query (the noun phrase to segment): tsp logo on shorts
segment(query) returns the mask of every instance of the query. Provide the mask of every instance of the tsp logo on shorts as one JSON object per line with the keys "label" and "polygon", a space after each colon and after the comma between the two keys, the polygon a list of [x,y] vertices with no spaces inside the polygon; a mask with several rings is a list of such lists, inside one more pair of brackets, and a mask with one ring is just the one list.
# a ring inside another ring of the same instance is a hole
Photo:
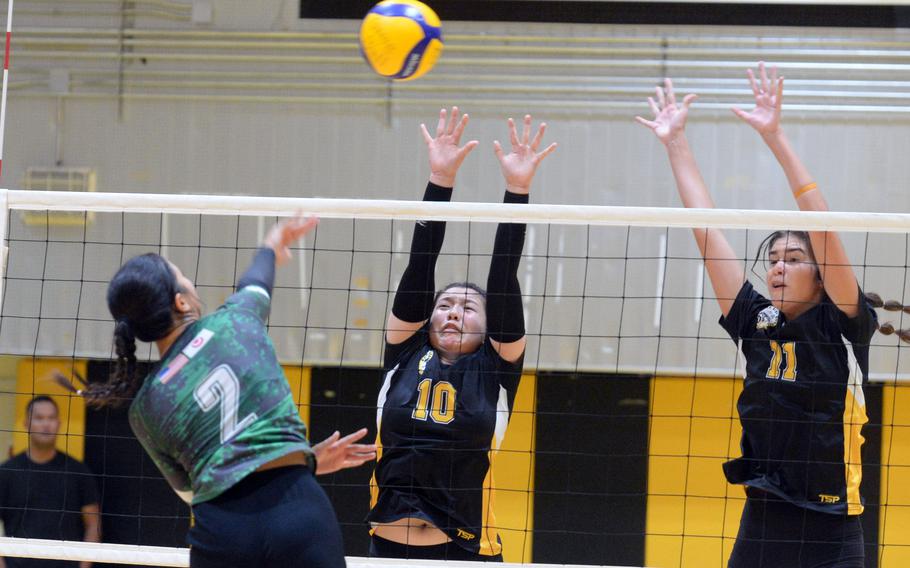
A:
{"label": "tsp logo on shorts", "polygon": [[470,541],[476,538],[476,535],[458,527],[457,532],[457,536],[462,539]]}
{"label": "tsp logo on shorts", "polygon": [[756,330],[763,330],[777,326],[779,318],[779,310],[773,306],[768,306],[759,313],[757,318],[756,325]]}

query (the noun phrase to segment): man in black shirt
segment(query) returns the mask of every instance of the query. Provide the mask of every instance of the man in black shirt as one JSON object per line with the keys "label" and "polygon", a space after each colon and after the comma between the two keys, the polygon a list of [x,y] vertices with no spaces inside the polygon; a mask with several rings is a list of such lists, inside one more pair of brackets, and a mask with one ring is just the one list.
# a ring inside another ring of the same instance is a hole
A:
{"label": "man in black shirt", "polygon": [[[100,542],[100,513],[97,489],[89,471],[85,465],[56,449],[56,439],[60,424],[58,408],[53,399],[47,396],[37,396],[27,403],[25,425],[29,434],[29,447],[0,466],[0,516],[7,536],[16,537],[95,542]],[[11,568],[41,568],[74,567],[76,562],[14,558],[0,559],[0,566]],[[81,562],[79,568],[89,568],[90,562]]]}

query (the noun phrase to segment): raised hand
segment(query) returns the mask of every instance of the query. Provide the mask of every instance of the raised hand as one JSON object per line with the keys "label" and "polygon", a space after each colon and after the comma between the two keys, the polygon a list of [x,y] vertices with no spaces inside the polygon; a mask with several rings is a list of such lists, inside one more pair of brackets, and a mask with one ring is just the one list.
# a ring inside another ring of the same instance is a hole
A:
{"label": "raised hand", "polygon": [[435,184],[444,187],[454,187],[455,178],[458,170],[467,155],[478,145],[478,141],[472,140],[459,147],[461,137],[469,119],[467,114],[462,115],[459,121],[458,107],[453,107],[448,122],[446,110],[441,108],[435,138],[431,136],[425,124],[419,125],[428,148],[429,163],[431,172],[430,181]]}
{"label": "raised hand", "polygon": [[698,96],[694,94],[685,95],[681,106],[677,104],[671,79],[665,78],[664,87],[655,87],[656,97],[649,97],[648,102],[654,114],[654,120],[648,120],[640,116],[635,117],[636,121],[652,130],[661,142],[666,145],[672,143],[676,138],[684,133],[686,120],[690,106]]}
{"label": "raised hand", "polygon": [[263,242],[263,246],[270,248],[275,252],[276,261],[276,265],[280,266],[290,260],[291,256],[290,245],[298,240],[313,229],[318,223],[318,218],[313,216],[305,217],[298,215],[292,218],[282,220],[277,223],[270,229]]}
{"label": "raised hand", "polygon": [[367,429],[363,428],[342,438],[337,430],[330,436],[321,442],[313,446],[317,462],[317,474],[322,475],[348,468],[356,467],[368,461],[376,459],[376,444],[354,444],[367,434]]}
{"label": "raised hand", "polygon": [[513,118],[508,119],[510,137],[512,148],[510,154],[505,154],[499,141],[494,141],[494,152],[500,163],[502,172],[506,182],[506,187],[509,192],[527,195],[530,190],[530,185],[539,164],[544,158],[556,149],[557,143],[552,143],[542,151],[538,152],[547,124],[541,123],[534,138],[530,141],[531,115],[525,115],[523,132],[520,139]]}
{"label": "raised hand", "polygon": [[780,125],[780,119],[783,94],[783,77],[778,77],[776,67],[771,68],[770,78],[766,71],[764,62],[758,62],[759,76],[758,81],[752,69],[747,70],[750,84],[755,100],[755,106],[750,112],[746,112],[736,107],[732,108],[733,113],[751,126],[761,135],[769,135],[778,132]]}

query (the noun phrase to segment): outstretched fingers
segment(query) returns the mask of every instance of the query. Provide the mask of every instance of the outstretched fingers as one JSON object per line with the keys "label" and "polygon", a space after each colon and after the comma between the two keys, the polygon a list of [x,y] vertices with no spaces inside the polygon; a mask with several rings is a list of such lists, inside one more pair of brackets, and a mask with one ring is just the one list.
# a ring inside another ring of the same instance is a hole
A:
{"label": "outstretched fingers", "polygon": [[776,94],[775,101],[775,107],[779,112],[782,107],[784,81],[784,77],[779,77],[776,82],[776,86],[775,93]]}
{"label": "outstretched fingers", "polygon": [[761,93],[761,89],[758,84],[753,71],[750,67],[747,71],[747,75],[749,80],[750,86],[753,92],[753,95],[757,98]]}
{"label": "outstretched fingers", "polygon": [[292,241],[296,240],[305,235],[318,225],[319,221],[318,217],[311,215],[304,217],[297,217],[292,220],[287,228],[286,232],[287,240]]}
{"label": "outstretched fingers", "polygon": [[[456,145],[460,143],[460,139],[469,121],[469,115],[465,113],[461,117],[461,118],[455,125],[452,131],[452,133]],[[455,113],[457,113],[457,107],[453,107],[453,117],[452,122],[455,123]]]}
{"label": "outstretched fingers", "polygon": [[447,119],[447,112],[445,108],[440,110],[440,111],[436,129],[436,136],[437,138],[443,135],[445,131]]}
{"label": "outstretched fingers", "polygon": [[655,122],[644,118],[640,116],[636,116],[635,119],[638,123],[643,125],[653,130],[657,128],[658,124]]}
{"label": "outstretched fingers", "polygon": [[510,117],[508,120],[509,131],[510,137],[510,141],[513,147],[516,147],[520,145],[519,137],[518,136],[517,131],[514,120]]}
{"label": "outstretched fingers", "polygon": [[[537,151],[542,141],[547,125],[546,123],[541,123],[535,136],[530,145],[531,149],[535,152]],[[530,116],[527,116],[529,123],[530,121]]]}
{"label": "outstretched fingers", "polygon": [[426,144],[432,143],[433,137],[429,133],[425,123],[421,123],[420,128],[422,135]]}
{"label": "outstretched fingers", "polygon": [[445,132],[446,135],[452,135],[456,129],[458,122],[459,114],[459,110],[457,106],[453,106],[451,112],[449,119],[446,125]]}
{"label": "outstretched fingers", "polygon": [[527,145],[530,139],[531,119],[531,114],[525,114],[523,121],[523,129],[522,136],[521,140],[523,145]]}
{"label": "outstretched fingers", "polygon": [[732,107],[731,110],[736,116],[744,121],[748,122],[749,115],[750,114],[737,107]]}
{"label": "outstretched fingers", "polygon": [[463,160],[465,157],[479,145],[479,141],[473,140],[466,143],[463,147],[459,148],[458,153],[458,157],[459,161]]}
{"label": "outstretched fingers", "polygon": [[552,142],[546,149],[536,155],[535,159],[535,163],[539,163],[546,157],[554,151],[555,151],[558,145],[556,142]]}
{"label": "outstretched fingers", "polygon": [[683,106],[685,109],[689,109],[692,103],[698,98],[698,94],[687,94],[683,99]]}
{"label": "outstretched fingers", "polygon": [[504,157],[504,153],[501,145],[498,140],[494,140],[493,144],[494,150],[494,154],[501,163]]}
{"label": "outstretched fingers", "polygon": [[676,100],[671,78],[665,78],[664,84],[664,88],[666,93],[666,97],[667,103],[671,106],[676,106]]}
{"label": "outstretched fingers", "polygon": [[651,109],[655,117],[657,117],[660,113],[661,112],[660,108],[657,103],[653,97],[648,97],[648,102]]}

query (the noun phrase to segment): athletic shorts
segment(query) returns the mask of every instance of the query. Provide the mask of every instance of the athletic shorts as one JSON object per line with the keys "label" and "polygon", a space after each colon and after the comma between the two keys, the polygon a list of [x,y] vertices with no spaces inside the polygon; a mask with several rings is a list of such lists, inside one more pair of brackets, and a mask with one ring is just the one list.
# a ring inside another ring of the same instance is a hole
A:
{"label": "athletic shorts", "polygon": [[490,556],[485,556],[466,550],[451,541],[443,544],[424,546],[416,546],[398,543],[373,535],[371,539],[369,557],[408,559],[477,561],[499,562],[503,561],[502,555]]}
{"label": "athletic shorts", "polygon": [[749,490],[735,544],[727,568],[864,568],[864,539],[859,516],[833,515],[802,508],[759,491]]}
{"label": "athletic shorts", "polygon": [[251,474],[224,493],[209,501],[193,506],[194,525],[189,532],[191,568],[233,567],[237,568],[270,567],[345,568],[343,544],[339,525],[331,504],[308,467],[288,466]]}

